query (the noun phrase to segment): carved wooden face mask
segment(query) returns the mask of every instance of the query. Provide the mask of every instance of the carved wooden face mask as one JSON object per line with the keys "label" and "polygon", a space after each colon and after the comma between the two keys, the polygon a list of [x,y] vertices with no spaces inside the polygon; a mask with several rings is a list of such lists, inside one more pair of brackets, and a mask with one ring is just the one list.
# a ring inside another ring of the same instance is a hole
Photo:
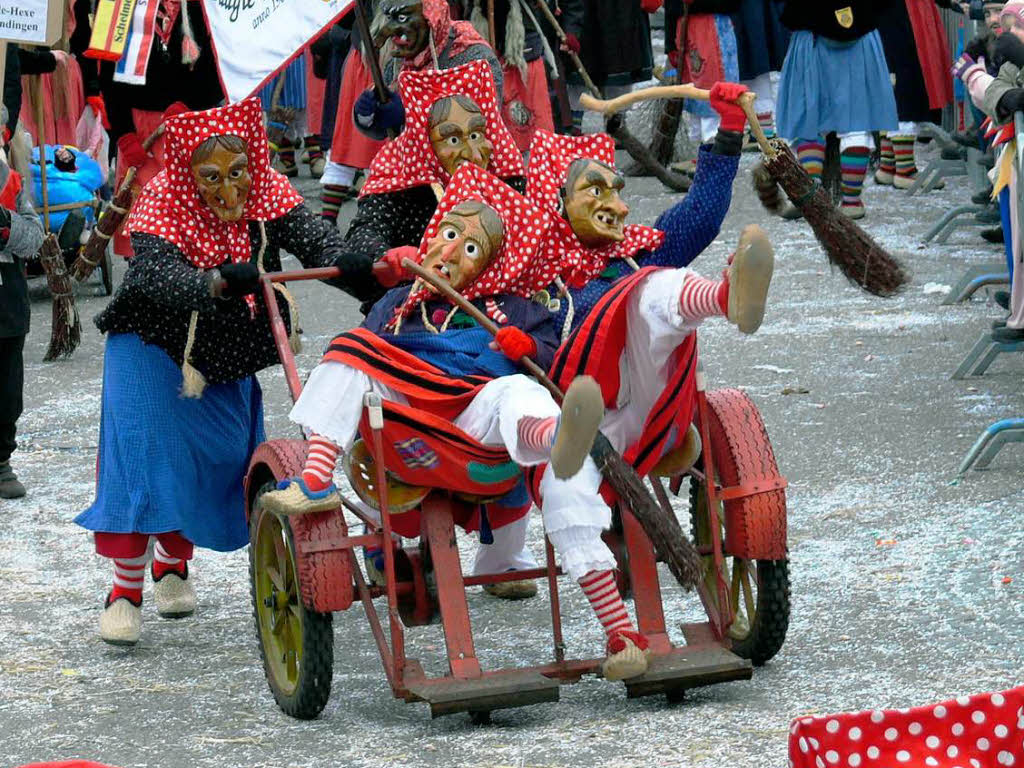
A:
{"label": "carved wooden face mask", "polygon": [[428,243],[422,266],[450,284],[455,290],[460,291],[474,281],[488,265],[500,248],[503,232],[501,220],[493,209],[481,203],[468,202],[458,205],[441,220],[437,234]]}
{"label": "carved wooden face mask", "polygon": [[424,50],[428,44],[430,31],[420,0],[384,0],[374,23],[375,41],[379,46],[389,39],[393,44],[395,57],[405,59],[414,58]]}
{"label": "carved wooden face mask", "polygon": [[493,145],[486,135],[486,119],[477,105],[465,97],[447,97],[437,101],[431,109],[429,138],[435,154],[445,172],[451,177],[462,162],[470,162],[483,169],[487,168],[493,153]]}
{"label": "carved wooden face mask", "polygon": [[620,198],[625,181],[615,170],[597,161],[584,159],[572,163],[568,170],[563,196],[565,218],[582,244],[589,248],[599,248],[623,241],[625,220],[629,212],[629,206]]}
{"label": "carved wooden face mask", "polygon": [[252,182],[248,166],[248,156],[240,139],[229,137],[233,143],[241,142],[242,147],[240,151],[232,148],[219,141],[214,141],[211,148],[204,149],[207,145],[200,145],[193,156],[191,167],[193,177],[201,197],[218,218],[227,222],[235,222],[241,220]]}

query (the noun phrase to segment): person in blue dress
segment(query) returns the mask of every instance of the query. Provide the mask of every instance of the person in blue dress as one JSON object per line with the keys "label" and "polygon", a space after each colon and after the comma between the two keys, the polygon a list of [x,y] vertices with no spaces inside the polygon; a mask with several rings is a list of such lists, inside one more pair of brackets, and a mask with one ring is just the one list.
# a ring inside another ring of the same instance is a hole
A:
{"label": "person in blue dress", "polygon": [[[166,168],[145,187],[127,222],[136,256],[110,304],[95,320],[106,335],[96,499],[75,521],[94,533],[97,554],[112,559],[113,581],[100,618],[100,636],[111,644],[134,645],[141,635],[143,582],[151,544],[155,603],[161,616],[178,617],[192,613],[196,601],[188,566],[195,546],[228,552],[248,544],[242,483],[253,451],[264,438],[261,391],[254,373],[278,362],[264,299],[258,290],[260,272],[281,270],[280,251],[285,248],[307,267],[342,266],[342,275],[331,283],[345,290],[353,277],[365,278],[371,265],[342,257],[340,236],[309,211],[285,177],[271,169],[260,103],[255,97],[231,106],[177,116],[166,121]],[[296,327],[284,297],[276,296],[287,327]]]}

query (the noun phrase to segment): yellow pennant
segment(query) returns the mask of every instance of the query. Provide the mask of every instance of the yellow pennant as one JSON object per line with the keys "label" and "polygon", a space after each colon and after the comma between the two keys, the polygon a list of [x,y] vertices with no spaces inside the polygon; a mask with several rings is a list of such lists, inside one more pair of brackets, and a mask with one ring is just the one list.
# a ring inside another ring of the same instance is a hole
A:
{"label": "yellow pennant", "polygon": [[123,55],[134,11],[136,0],[98,0],[95,13],[89,47],[85,55],[92,58],[113,61],[119,60]]}
{"label": "yellow pennant", "polygon": [[835,15],[839,24],[844,28],[848,29],[852,27],[854,22],[853,7],[845,7],[835,11]]}

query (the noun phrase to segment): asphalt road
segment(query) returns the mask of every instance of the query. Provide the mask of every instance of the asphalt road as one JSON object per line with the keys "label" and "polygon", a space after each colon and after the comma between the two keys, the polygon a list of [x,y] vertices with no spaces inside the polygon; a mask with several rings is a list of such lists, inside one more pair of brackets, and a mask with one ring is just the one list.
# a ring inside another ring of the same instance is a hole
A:
{"label": "asphalt road", "polygon": [[[708,275],[718,274],[743,225],[756,221],[768,230],[778,251],[767,321],[757,335],[745,339],[723,321],[706,323],[699,342],[711,386],[743,386],[764,416],[788,489],[793,621],[782,653],[747,681],[693,691],[682,704],[670,706],[661,698],[626,700],[622,686],[594,680],[563,688],[560,703],[496,713],[491,727],[473,727],[463,715],[431,721],[427,708],[392,700],[364,618],[355,610],[336,616],[333,696],[320,720],[292,721],[278,710],[263,679],[251,618],[246,553],[199,553],[193,567],[201,603],[193,618],[162,621],[147,601],[143,639],[136,649],[114,649],[99,641],[96,621],[111,577],[106,563],[93,555],[90,537],[71,521],[91,501],[98,430],[103,339],[89,321],[106,303],[95,282],[75,289],[85,325],[82,345],[70,361],[42,364],[51,313],[42,280],[33,285],[33,329],[27,344],[26,405],[14,464],[30,490],[25,500],[0,503],[6,524],[0,530],[0,765],[83,756],[125,767],[300,766],[611,766],[785,766],[788,722],[798,714],[920,704],[961,694],[1012,687],[1024,678],[1024,505],[1020,446],[1007,446],[988,470],[956,480],[957,463],[986,424],[1024,412],[1020,356],[1002,356],[982,379],[951,382],[949,374],[999,309],[983,298],[953,307],[940,306],[942,292],[971,264],[1000,260],[1001,252],[965,229],[944,246],[918,244],[921,235],[941,212],[967,195],[964,179],[952,179],[946,190],[915,198],[888,188],[867,186],[865,228],[907,262],[915,277],[903,296],[885,301],[863,294],[830,270],[806,223],[767,218],[749,187],[751,156],[744,156],[732,210],[718,240],[693,266]],[[515,605],[501,604],[474,590],[470,600],[479,652],[487,667],[542,662],[550,649],[546,597]],[[330,336],[358,321],[357,302],[320,284],[298,288],[307,348],[299,363],[307,371]],[[601,636],[580,595],[563,591],[569,654],[592,656],[601,652]],[[286,388],[279,367],[262,373],[269,435],[290,436]],[[674,199],[651,180],[631,179],[626,190],[635,221],[650,223]],[[444,640],[436,626],[410,632],[411,654],[437,671]],[[672,624],[701,615],[695,598],[667,588],[666,605]],[[534,521],[530,541],[541,553],[541,525]]]}

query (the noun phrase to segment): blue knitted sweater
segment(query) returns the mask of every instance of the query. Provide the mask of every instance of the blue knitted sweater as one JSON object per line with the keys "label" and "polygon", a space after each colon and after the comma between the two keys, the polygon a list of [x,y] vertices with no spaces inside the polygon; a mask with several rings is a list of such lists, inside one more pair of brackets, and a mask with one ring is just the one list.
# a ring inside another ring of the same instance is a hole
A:
{"label": "blue knitted sweater", "polygon": [[[642,251],[633,257],[641,267],[654,266],[677,268],[688,266],[717,236],[731,203],[732,185],[738,169],[739,155],[712,152],[710,145],[703,145],[699,151],[696,172],[692,186],[683,199],[661,214],[654,225],[667,235],[662,245],[655,251]],[[617,279],[633,271],[623,260],[613,261],[602,275],[590,281],[583,288],[569,288],[574,304],[573,330],[579,326],[592,308]],[[563,329],[569,302],[563,300],[555,317],[556,328]]]}

